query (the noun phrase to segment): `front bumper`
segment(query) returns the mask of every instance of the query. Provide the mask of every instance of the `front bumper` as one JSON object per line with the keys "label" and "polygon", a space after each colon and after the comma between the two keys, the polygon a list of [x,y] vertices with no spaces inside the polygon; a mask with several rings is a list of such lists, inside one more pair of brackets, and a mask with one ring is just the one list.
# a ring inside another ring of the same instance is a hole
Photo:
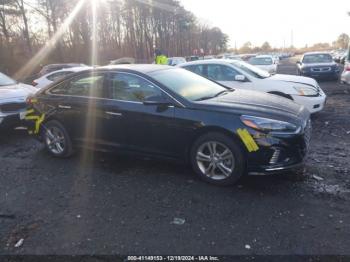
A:
{"label": "front bumper", "polygon": [[326,103],[326,98],[327,98],[326,94],[322,91],[321,90],[318,96],[305,96],[293,95],[292,97],[294,101],[295,102],[299,104],[304,106],[310,113],[315,113],[320,111],[323,110],[324,107]]}
{"label": "front bumper", "polygon": [[261,133],[257,131],[249,130],[258,145],[260,149],[255,152],[248,153],[248,161],[247,170],[249,174],[265,174],[282,173],[288,171],[299,170],[303,167],[305,158],[308,152],[311,135],[311,122],[309,119],[306,124],[298,134],[270,135]]}
{"label": "front bumper", "polygon": [[338,79],[339,77],[340,71],[334,71],[334,70],[326,72],[314,72],[309,70],[307,71],[301,71],[301,74],[304,76],[319,79]]}

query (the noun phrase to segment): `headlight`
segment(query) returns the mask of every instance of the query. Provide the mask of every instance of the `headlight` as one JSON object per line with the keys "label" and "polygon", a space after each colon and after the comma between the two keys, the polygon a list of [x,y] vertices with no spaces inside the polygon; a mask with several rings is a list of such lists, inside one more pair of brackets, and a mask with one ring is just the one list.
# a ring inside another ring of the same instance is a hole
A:
{"label": "headlight", "polygon": [[313,96],[317,95],[317,91],[315,89],[303,86],[293,86],[293,88],[297,91],[299,95],[304,96]]}
{"label": "headlight", "polygon": [[277,120],[259,117],[242,115],[240,118],[243,123],[247,126],[253,128],[257,130],[268,132],[274,132],[293,133],[298,133],[300,128],[295,125],[291,123]]}

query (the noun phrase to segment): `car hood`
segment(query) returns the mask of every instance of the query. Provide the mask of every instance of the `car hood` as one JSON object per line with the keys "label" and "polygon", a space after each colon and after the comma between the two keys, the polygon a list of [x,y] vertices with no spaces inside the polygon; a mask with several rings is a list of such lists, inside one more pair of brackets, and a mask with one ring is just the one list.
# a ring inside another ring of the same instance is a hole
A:
{"label": "car hood", "polygon": [[285,120],[292,118],[294,119],[302,117],[303,118],[308,117],[308,112],[304,107],[299,105],[288,99],[274,95],[253,91],[247,90],[237,89],[232,92],[215,98],[214,98],[198,102],[199,105],[200,103],[203,107],[207,108],[211,106],[215,106],[219,108],[224,108],[243,114],[253,114],[256,116],[269,117],[274,116],[278,119]]}
{"label": "car hood", "polygon": [[299,76],[293,75],[277,74],[265,79],[272,80],[287,82],[292,83],[302,84],[314,87],[318,89],[318,85],[316,81],[316,80],[313,79],[308,77]]}
{"label": "car hood", "polygon": [[15,85],[5,86],[0,86],[0,102],[5,101],[3,100],[20,99],[24,100],[29,96],[27,95],[36,94],[34,93],[38,90],[34,87],[29,85],[21,84],[23,83],[19,83]]}

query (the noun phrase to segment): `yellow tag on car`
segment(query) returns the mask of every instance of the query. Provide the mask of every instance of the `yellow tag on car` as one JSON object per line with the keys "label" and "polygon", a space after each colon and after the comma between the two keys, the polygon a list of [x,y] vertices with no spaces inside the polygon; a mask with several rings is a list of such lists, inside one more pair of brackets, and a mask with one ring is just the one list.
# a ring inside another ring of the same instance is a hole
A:
{"label": "yellow tag on car", "polygon": [[245,145],[248,151],[250,152],[254,152],[259,150],[259,148],[255,141],[248,131],[247,129],[237,129],[237,132],[239,136]]}

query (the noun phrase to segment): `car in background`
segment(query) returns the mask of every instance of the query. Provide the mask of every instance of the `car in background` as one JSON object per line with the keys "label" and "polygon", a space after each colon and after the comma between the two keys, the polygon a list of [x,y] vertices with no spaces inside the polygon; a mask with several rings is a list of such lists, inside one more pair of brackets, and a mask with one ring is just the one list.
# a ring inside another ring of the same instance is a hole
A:
{"label": "car in background", "polygon": [[203,60],[215,59],[215,56],[211,55],[207,55],[203,57]]}
{"label": "car in background", "polygon": [[339,79],[340,68],[338,64],[334,61],[332,57],[329,53],[321,52],[308,52],[303,55],[300,61],[297,61],[297,74],[301,76],[306,76],[319,79]]}
{"label": "car in background", "polygon": [[55,157],[69,157],[76,147],[85,147],[96,150],[126,152],[184,161],[190,164],[201,179],[217,185],[231,185],[246,173],[255,172],[273,173],[302,167],[304,158],[307,152],[310,139],[310,114],[304,107],[280,97],[244,90],[227,88],[184,69],[157,65],[125,65],[98,68],[68,76],[52,85],[39,91],[32,99],[28,99],[29,106],[38,114],[47,116],[40,128],[39,136],[44,143],[48,152]]}
{"label": "car in background", "polygon": [[349,54],[350,50],[348,50],[345,52],[344,53],[340,59],[340,64],[344,65],[346,61],[349,56]]}
{"label": "car in background", "polygon": [[181,67],[231,88],[235,88],[246,89],[278,95],[292,100],[297,103],[306,107],[310,113],[314,113],[323,110],[326,100],[326,96],[315,79],[293,75],[277,74],[273,75],[257,67],[243,61],[227,60],[208,60],[206,61],[189,62],[178,66]]}
{"label": "car in background", "polygon": [[90,67],[85,66],[83,67],[79,67],[67,68],[51,72],[40,77],[40,78],[33,80],[32,85],[37,88],[40,89],[47,86],[52,83],[70,74],[86,70],[90,69]]}
{"label": "car in background", "polygon": [[168,65],[173,66],[175,66],[179,64],[187,62],[185,58],[183,57],[171,57],[169,58],[168,59]]}
{"label": "car in background", "polygon": [[0,128],[3,129],[14,127],[20,123],[22,114],[26,111],[26,100],[29,95],[33,95],[38,90],[32,86],[24,84],[18,82],[6,75],[0,72]]}
{"label": "car in background", "polygon": [[123,57],[118,59],[112,60],[110,61],[109,64],[110,65],[127,64],[134,64],[136,63],[136,59],[131,57]]}
{"label": "car in background", "polygon": [[230,55],[232,56],[228,56],[227,59],[232,60],[236,60],[243,61],[240,55]]}
{"label": "car in background", "polygon": [[81,67],[87,67],[87,65],[79,63],[63,63],[61,64],[51,64],[43,66],[39,73],[38,72],[38,77],[42,76],[51,72],[66,68]]}
{"label": "car in background", "polygon": [[339,63],[343,62],[341,61],[342,59],[346,54],[347,50],[345,49],[338,49],[340,50],[336,50],[333,52],[329,54],[331,54],[334,61],[338,63]]}
{"label": "car in background", "polygon": [[186,57],[186,59],[187,63],[189,61],[196,61],[200,59],[199,56],[190,56]]}
{"label": "car in background", "polygon": [[277,72],[277,65],[275,62],[275,61],[272,56],[268,55],[258,55],[258,56],[250,58],[248,62],[253,65],[254,65],[259,68],[266,71],[271,74],[276,74]]}
{"label": "car in background", "polygon": [[345,62],[344,67],[344,69],[341,75],[340,80],[343,83],[350,84],[350,47],[349,47],[346,58],[345,57],[344,64]]}

